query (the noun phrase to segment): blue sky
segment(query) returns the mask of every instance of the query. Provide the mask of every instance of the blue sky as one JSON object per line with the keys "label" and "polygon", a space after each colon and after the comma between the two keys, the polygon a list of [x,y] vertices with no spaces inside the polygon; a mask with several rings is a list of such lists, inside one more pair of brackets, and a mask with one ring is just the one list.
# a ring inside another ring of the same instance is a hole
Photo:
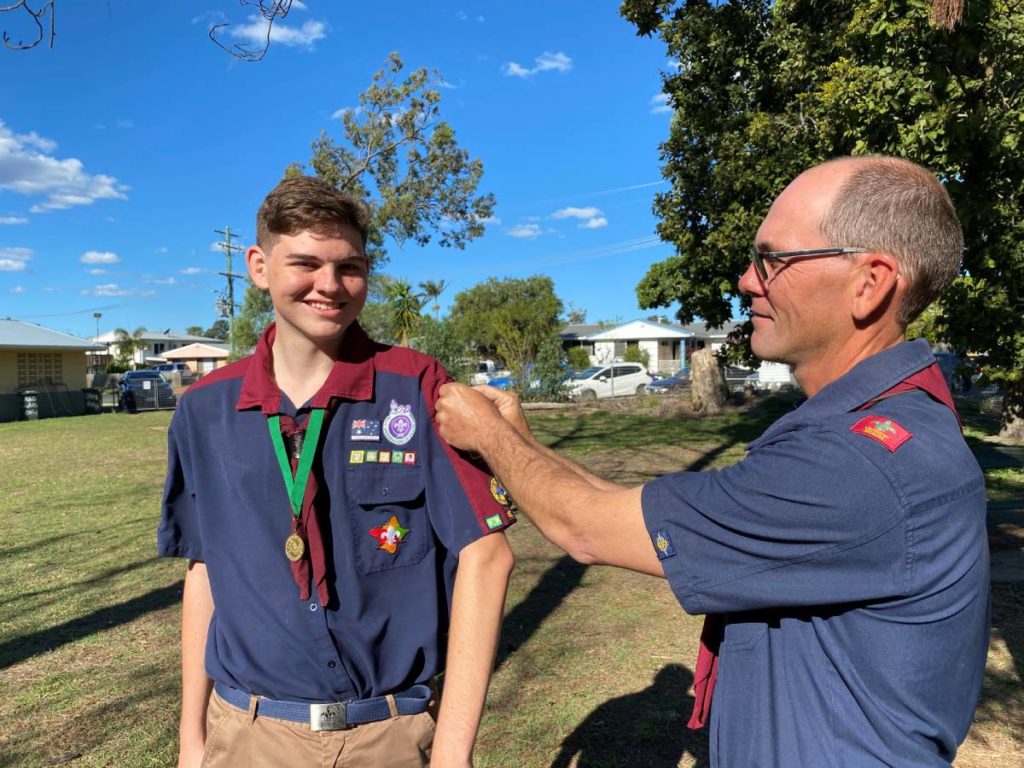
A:
{"label": "blue sky", "polygon": [[[101,312],[100,332],[119,327],[182,331],[192,325],[207,327],[217,319],[214,302],[223,285],[224,256],[212,247],[225,225],[251,242],[256,208],[290,162],[308,160],[310,142],[324,130],[340,138],[339,110],[352,106],[391,51],[398,51],[408,68],[435,67],[444,78],[442,110],[462,146],[485,164],[481,190],[497,195],[496,220],[464,250],[389,244],[388,273],[414,282],[447,279],[442,309],[462,290],[490,277],[552,276],[560,299],[587,311],[588,320],[633,319],[651,314],[637,307],[635,287],[650,265],[673,252],[655,237],[652,197],[667,186],[659,175],[658,144],[667,137],[670,116],[658,100],[661,71],[668,66],[660,41],[640,38],[618,14],[618,3],[584,0],[433,3],[402,1],[355,3],[307,0],[275,28],[280,36],[261,63],[236,62],[207,39],[211,21],[230,20],[237,35],[248,31],[251,11],[234,0],[158,3],[59,0],[55,46],[0,53],[0,314],[85,336],[96,334],[95,312]],[[32,32],[11,13],[0,15],[0,26],[16,39]]]}

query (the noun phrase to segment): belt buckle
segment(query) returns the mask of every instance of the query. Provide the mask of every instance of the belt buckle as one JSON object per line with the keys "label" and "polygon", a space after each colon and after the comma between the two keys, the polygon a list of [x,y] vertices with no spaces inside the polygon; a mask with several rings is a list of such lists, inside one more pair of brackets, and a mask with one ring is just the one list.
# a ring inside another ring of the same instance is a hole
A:
{"label": "belt buckle", "polygon": [[346,730],[350,727],[347,720],[347,702],[310,705],[310,727],[312,732]]}

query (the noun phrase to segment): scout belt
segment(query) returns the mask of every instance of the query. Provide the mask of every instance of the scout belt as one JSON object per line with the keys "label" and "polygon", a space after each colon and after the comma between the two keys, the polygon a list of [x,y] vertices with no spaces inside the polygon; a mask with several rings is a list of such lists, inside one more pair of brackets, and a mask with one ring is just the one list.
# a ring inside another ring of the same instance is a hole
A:
{"label": "scout belt", "polygon": [[[385,695],[366,699],[329,703],[313,704],[256,697],[256,713],[263,716],[289,721],[309,724],[311,731],[328,731],[345,730],[358,725],[390,719],[392,715]],[[426,711],[433,697],[432,687],[420,683],[393,695],[398,715],[415,715]],[[251,695],[217,681],[215,688],[218,695],[228,703],[242,710],[248,710]]]}

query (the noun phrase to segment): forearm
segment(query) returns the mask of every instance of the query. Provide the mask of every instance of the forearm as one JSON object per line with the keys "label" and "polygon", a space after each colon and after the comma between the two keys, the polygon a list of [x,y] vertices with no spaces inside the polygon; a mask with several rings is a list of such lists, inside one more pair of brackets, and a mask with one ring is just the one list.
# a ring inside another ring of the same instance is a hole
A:
{"label": "forearm", "polygon": [[212,684],[205,671],[204,658],[208,629],[214,608],[205,563],[193,561],[189,565],[185,580],[182,610],[181,642],[182,704],[179,732],[180,743],[179,766],[194,765],[196,755],[200,756],[205,747],[206,729],[206,712]]}
{"label": "forearm", "polygon": [[512,553],[503,534],[498,533],[486,536],[466,546],[461,552],[454,587],[444,687],[437,730],[430,763],[435,767],[471,764],[472,752],[478,730],[497,647],[508,581],[514,562]]}
{"label": "forearm", "polygon": [[629,488],[601,480],[541,445],[536,440],[507,424],[495,423],[493,432],[482,448],[482,456],[508,490],[518,506],[534,523],[546,538],[581,562],[612,564],[656,575],[664,575],[643,524],[640,500],[641,488]]}

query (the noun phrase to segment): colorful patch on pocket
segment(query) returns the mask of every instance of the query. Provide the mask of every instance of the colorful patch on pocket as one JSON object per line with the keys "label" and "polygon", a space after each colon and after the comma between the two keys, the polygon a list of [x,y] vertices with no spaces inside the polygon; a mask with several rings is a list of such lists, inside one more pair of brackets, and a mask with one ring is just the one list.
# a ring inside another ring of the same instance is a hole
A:
{"label": "colorful patch on pocket", "polygon": [[350,454],[350,463],[355,464],[359,464],[364,463],[364,450],[352,450]]}
{"label": "colorful patch on pocket", "polygon": [[394,514],[390,519],[379,527],[370,529],[369,534],[374,537],[378,544],[378,549],[392,554],[396,553],[399,545],[404,541],[410,530],[402,527]]}

